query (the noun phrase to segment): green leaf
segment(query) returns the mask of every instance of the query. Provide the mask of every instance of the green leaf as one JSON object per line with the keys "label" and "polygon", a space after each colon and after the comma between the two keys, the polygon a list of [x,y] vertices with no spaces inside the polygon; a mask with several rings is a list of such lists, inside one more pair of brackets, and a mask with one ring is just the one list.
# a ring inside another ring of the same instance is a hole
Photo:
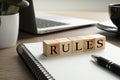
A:
{"label": "green leaf", "polygon": [[0,3],[0,15],[2,15],[2,3]]}
{"label": "green leaf", "polygon": [[19,11],[19,7],[12,5],[11,4],[8,8],[7,13],[6,11],[6,15],[13,14],[17,13]]}
{"label": "green leaf", "polygon": [[3,0],[1,0],[0,5],[0,15],[2,15],[3,5]]}
{"label": "green leaf", "polygon": [[2,0],[6,3],[13,4],[17,4],[23,1],[21,0]]}

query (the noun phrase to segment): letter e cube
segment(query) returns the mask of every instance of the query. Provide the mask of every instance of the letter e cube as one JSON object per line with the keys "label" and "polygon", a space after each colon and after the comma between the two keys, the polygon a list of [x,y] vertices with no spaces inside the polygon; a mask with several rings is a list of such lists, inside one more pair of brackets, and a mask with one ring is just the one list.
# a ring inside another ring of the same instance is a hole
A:
{"label": "letter e cube", "polygon": [[84,51],[83,49],[84,53],[86,51],[95,50],[95,39],[93,37],[89,36],[81,36],[81,39],[82,37],[84,42],[82,43],[84,43],[83,45]]}

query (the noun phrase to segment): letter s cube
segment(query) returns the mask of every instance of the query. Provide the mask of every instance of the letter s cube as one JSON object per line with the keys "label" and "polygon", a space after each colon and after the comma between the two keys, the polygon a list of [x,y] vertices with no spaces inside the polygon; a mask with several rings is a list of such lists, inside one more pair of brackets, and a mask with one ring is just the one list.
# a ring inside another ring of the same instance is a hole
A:
{"label": "letter s cube", "polygon": [[91,35],[91,37],[95,38],[95,50],[104,49],[105,47],[106,37],[102,35],[98,34],[94,34],[96,35]]}

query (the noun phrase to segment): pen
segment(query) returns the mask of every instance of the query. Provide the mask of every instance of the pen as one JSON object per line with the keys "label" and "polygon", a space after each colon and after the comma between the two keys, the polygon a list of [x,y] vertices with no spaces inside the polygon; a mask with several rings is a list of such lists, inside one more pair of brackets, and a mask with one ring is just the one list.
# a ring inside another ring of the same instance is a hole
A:
{"label": "pen", "polygon": [[120,75],[120,65],[119,65],[108,60],[102,57],[94,55],[91,56],[97,64],[105,68],[118,75],[119,77]]}

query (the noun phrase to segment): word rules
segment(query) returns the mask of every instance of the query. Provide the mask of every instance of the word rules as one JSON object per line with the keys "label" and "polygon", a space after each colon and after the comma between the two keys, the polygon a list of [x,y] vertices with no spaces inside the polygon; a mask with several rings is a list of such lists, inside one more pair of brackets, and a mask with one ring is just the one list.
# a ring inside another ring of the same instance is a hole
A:
{"label": "word rules", "polygon": [[43,51],[44,55],[48,57],[49,56],[51,56],[63,54],[77,53],[81,53],[87,51],[93,50],[97,50],[104,49],[105,47],[105,45],[106,37],[102,35],[98,34],[93,34],[95,35],[80,36],[75,37],[63,38],[56,39],[50,40],[44,40],[43,43]]}

